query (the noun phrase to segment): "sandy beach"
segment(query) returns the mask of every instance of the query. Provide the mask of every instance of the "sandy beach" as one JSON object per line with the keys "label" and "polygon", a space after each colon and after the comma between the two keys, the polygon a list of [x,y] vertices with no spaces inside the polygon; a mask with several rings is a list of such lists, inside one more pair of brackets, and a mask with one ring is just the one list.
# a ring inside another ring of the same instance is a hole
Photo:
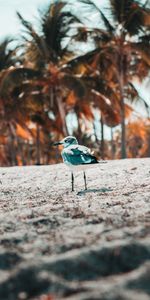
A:
{"label": "sandy beach", "polygon": [[0,300],[30,299],[39,300],[54,300],[59,299],[82,300],[98,299],[103,300],[148,300],[150,296],[150,164],[150,158],[143,159],[132,159],[109,161],[105,164],[97,165],[87,171],[87,178],[88,190],[84,191],[83,172],[75,173],[75,192],[71,192],[71,182],[70,173],[66,167],[62,164],[43,166],[37,166],[2,168],[0,170]]}

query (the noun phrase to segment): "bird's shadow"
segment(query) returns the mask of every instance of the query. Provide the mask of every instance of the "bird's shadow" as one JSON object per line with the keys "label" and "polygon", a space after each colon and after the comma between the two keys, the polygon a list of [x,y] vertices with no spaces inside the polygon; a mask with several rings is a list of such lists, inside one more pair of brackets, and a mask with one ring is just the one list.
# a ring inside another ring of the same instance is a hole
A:
{"label": "bird's shadow", "polygon": [[105,188],[95,189],[91,189],[83,190],[78,192],[77,195],[80,196],[84,195],[88,193],[96,193],[100,192],[101,193],[105,193],[113,191],[111,188],[107,188],[103,187]]}

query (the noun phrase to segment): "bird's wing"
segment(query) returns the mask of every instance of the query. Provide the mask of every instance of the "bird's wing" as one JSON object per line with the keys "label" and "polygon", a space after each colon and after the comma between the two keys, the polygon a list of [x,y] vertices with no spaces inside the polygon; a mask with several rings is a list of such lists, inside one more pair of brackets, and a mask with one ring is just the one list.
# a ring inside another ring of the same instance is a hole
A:
{"label": "bird's wing", "polygon": [[90,149],[84,146],[77,145],[73,145],[68,147],[62,151],[62,156],[65,162],[69,164],[75,165],[86,164],[96,163],[98,162],[95,156],[93,156]]}
{"label": "bird's wing", "polygon": [[91,149],[88,148],[88,147],[80,145],[73,145],[67,148],[70,148],[73,152],[78,153],[91,154]]}

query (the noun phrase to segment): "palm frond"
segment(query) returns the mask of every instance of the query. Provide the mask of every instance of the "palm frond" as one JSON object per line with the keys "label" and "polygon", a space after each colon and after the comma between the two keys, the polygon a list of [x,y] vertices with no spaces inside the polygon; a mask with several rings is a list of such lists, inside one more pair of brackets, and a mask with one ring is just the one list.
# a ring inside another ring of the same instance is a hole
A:
{"label": "palm frond", "polygon": [[105,27],[105,28],[109,34],[112,34],[115,30],[115,29],[111,23],[105,15],[97,4],[91,0],[82,0],[78,1],[82,4],[85,4],[89,6],[89,10],[91,13],[91,9],[93,12],[100,14],[99,15],[100,20],[102,20]]}
{"label": "palm frond", "polygon": [[42,36],[39,35],[35,30],[31,23],[27,21],[23,18],[19,12],[17,12],[17,16],[18,16],[23,26],[27,29],[27,33],[29,34],[30,38],[30,40],[33,40],[38,48],[39,52],[44,56],[46,60],[48,60],[49,54],[45,43]]}
{"label": "palm frond", "polygon": [[133,0],[110,0],[111,9],[112,15],[114,19],[114,21],[119,23],[120,24],[124,24],[124,23],[126,20],[132,5],[133,5]]}
{"label": "palm frond", "polygon": [[52,59],[56,62],[61,57],[65,54],[63,53],[68,51],[67,47],[64,47],[63,43],[64,39],[66,43],[66,38],[71,39],[71,33],[69,38],[68,34],[68,30],[70,33],[70,29],[73,24],[81,24],[81,21],[74,15],[69,11],[65,8],[66,4],[65,2],[58,2],[56,1],[55,3],[51,4],[43,15],[41,21],[42,33],[45,40],[45,42],[51,54],[51,59]]}
{"label": "palm frond", "polygon": [[93,59],[94,56],[98,53],[99,53],[99,49],[95,49],[95,50],[90,51],[86,53],[75,57],[69,60],[68,61],[66,65],[65,63],[62,67],[62,69],[67,69],[65,70],[69,69],[73,70],[78,66],[81,64],[85,64],[89,63],[91,59]]}
{"label": "palm frond", "polygon": [[53,52],[53,56],[56,52],[57,53],[57,55],[61,48],[62,32],[63,18],[62,9],[64,8],[65,4],[66,3],[60,3],[56,2],[56,3],[50,5],[50,6],[44,14],[41,21],[42,23],[41,28],[42,26],[42,32],[46,43],[49,49],[49,50]]}
{"label": "palm frond", "polygon": [[135,5],[132,5],[126,20],[124,24],[124,26],[128,31],[130,34],[131,35],[135,35],[139,33],[139,32],[143,32],[143,27],[146,23],[146,20],[148,20],[148,16],[149,16],[146,11],[146,9],[142,9],[144,8],[140,5],[136,3]]}
{"label": "palm frond", "polygon": [[127,30],[130,35],[135,35],[139,33],[139,31],[142,31],[145,24],[145,20],[147,12],[149,15],[148,9],[146,9],[142,3],[141,5],[141,2],[137,0],[110,0],[111,8],[112,15],[115,22],[117,22],[117,24],[121,24],[123,26],[124,30]]}
{"label": "palm frond", "polygon": [[133,51],[137,51],[141,57],[141,59],[148,65],[146,66],[150,66],[150,53],[149,51],[150,43],[147,39],[147,42],[145,39],[143,43],[143,40],[141,43],[140,41],[136,43],[133,43],[131,44],[133,49],[135,50]]}
{"label": "palm frond", "polygon": [[38,79],[40,75],[41,74],[37,71],[32,69],[20,67],[18,68],[8,69],[8,70],[3,78],[1,82],[0,89],[0,95],[3,97],[8,97],[11,90],[12,91],[15,87],[19,86],[25,82],[29,81],[30,80]]}
{"label": "palm frond", "polygon": [[61,80],[62,84],[70,90],[73,90],[76,96],[80,98],[83,98],[84,97],[86,92],[86,88],[82,80],[72,75],[69,75],[65,74],[62,78]]}
{"label": "palm frond", "polygon": [[104,24],[106,29],[109,34],[113,34],[115,30],[115,29],[109,21],[101,10],[99,10]]}
{"label": "palm frond", "polygon": [[0,71],[1,71],[8,68],[9,67],[15,64],[16,60],[16,56],[15,58],[17,48],[16,47],[12,50],[10,47],[10,45],[13,40],[14,39],[9,38],[4,39],[0,44]]}
{"label": "palm frond", "polygon": [[139,92],[135,87],[133,83],[129,82],[129,85],[133,90],[135,94],[134,100],[139,102],[140,100],[140,104],[144,105],[144,107],[149,117],[150,113],[150,105],[148,105],[144,98],[141,96]]}

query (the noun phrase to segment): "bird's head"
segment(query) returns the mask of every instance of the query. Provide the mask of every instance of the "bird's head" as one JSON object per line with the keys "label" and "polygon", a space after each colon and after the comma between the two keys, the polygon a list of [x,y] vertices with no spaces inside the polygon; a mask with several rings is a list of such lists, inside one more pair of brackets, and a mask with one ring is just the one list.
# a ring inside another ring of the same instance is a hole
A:
{"label": "bird's head", "polygon": [[78,144],[78,143],[77,139],[73,136],[68,136],[66,137],[60,141],[59,142],[55,142],[54,144],[55,146],[59,145],[63,145],[64,147],[65,148],[71,145]]}

